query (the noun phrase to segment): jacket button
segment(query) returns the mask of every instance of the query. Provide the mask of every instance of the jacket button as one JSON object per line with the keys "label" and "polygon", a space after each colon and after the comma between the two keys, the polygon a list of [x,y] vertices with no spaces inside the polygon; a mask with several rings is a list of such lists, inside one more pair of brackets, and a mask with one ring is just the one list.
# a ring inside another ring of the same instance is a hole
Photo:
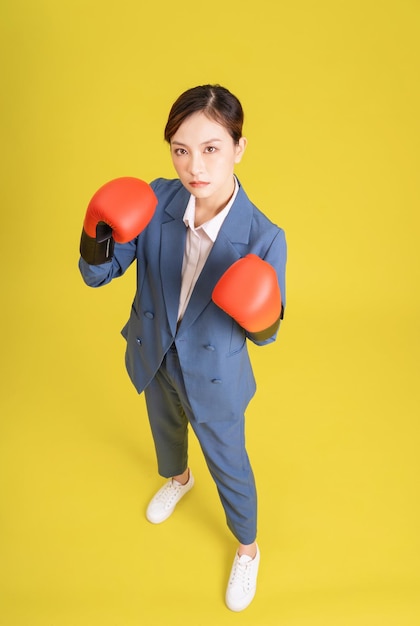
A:
{"label": "jacket button", "polygon": [[138,345],[142,345],[142,341],[140,337],[138,337],[136,338],[136,342]]}
{"label": "jacket button", "polygon": [[221,379],[212,379],[211,383],[212,382],[214,384],[221,384],[222,380],[221,382]]}
{"label": "jacket button", "polygon": [[205,346],[205,349],[209,351],[215,351],[215,347],[213,345],[209,344]]}
{"label": "jacket button", "polygon": [[149,319],[154,319],[154,315],[151,311],[147,311],[143,314]]}

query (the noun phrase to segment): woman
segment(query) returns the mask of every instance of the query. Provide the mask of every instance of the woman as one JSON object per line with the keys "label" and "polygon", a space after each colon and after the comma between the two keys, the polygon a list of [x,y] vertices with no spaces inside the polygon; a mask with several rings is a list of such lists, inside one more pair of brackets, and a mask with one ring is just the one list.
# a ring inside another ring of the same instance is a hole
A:
{"label": "woman", "polygon": [[[247,338],[260,346],[275,340],[284,309],[286,248],[284,232],[270,221],[251,203],[234,174],[234,166],[242,160],[247,140],[242,136],[243,112],[239,99],[220,85],[205,85],[190,89],[179,97],[170,110],[165,132],[178,180],[157,179],[137,193],[139,208],[135,211],[122,200],[123,207],[102,193],[98,206],[89,206],[82,235],[80,269],[86,284],[98,287],[121,275],[137,259],[138,283],[129,321],[122,332],[127,341],[126,364],[128,372],[138,392],[144,392],[160,475],[168,479],[149,504],[146,515],[150,523],[161,523],[172,514],[178,502],[195,484],[188,464],[188,426],[192,428],[198,439],[224,508],[228,526],[239,542],[226,594],[226,603],[231,610],[240,611],[248,606],[255,594],[260,555],[257,543],[257,499],[254,478],[245,447],[244,412],[256,389],[247,349]],[[142,216],[140,221],[121,234],[126,225],[121,217],[122,211]],[[130,179],[119,179],[117,197],[124,197]],[[108,229],[106,235],[98,235],[102,227]],[[97,233],[91,227],[99,222]]]}

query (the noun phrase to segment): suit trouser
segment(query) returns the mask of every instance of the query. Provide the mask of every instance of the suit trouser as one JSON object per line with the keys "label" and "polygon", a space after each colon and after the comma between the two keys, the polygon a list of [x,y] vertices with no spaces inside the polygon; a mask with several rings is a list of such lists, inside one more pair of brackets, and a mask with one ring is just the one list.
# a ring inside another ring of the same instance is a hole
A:
{"label": "suit trouser", "polygon": [[145,391],[145,396],[149,419],[156,450],[159,474],[167,478],[184,473],[188,465],[188,424],[191,426],[198,439],[210,472],[215,482],[226,515],[227,525],[240,543],[249,544],[256,540],[257,498],[254,477],[245,446],[244,421],[243,414],[233,419],[199,423],[194,415],[187,396],[177,352],[173,343],[156,375]]}

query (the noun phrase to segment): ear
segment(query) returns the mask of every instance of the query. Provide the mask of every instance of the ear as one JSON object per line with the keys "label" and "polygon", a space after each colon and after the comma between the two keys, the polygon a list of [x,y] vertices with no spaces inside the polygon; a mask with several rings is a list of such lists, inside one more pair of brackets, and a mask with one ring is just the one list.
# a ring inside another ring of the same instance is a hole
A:
{"label": "ear", "polygon": [[236,145],[235,163],[239,163],[241,160],[246,148],[247,144],[247,140],[245,137],[241,137]]}

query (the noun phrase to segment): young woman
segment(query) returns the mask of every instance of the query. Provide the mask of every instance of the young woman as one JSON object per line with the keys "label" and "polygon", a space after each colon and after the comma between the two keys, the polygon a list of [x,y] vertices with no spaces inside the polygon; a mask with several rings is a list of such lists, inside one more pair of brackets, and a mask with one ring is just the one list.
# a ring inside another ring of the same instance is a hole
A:
{"label": "young woman", "polygon": [[205,85],[189,89],[178,98],[170,111],[165,133],[178,179],[157,179],[149,186],[136,179],[117,179],[101,188],[89,205],[82,234],[80,270],[87,285],[99,287],[122,275],[133,261],[137,261],[137,288],[129,320],[122,333],[127,341],[126,367],[139,394],[144,391],[150,424],[156,449],[159,474],[168,479],[148,505],[146,515],[150,522],[160,524],[172,514],[178,502],[194,485],[193,475],[188,465],[188,427],[196,434],[225,511],[227,524],[239,544],[234,560],[226,594],[226,603],[231,610],[240,611],[248,606],[255,594],[260,555],[257,543],[257,498],[253,473],[245,447],[244,412],[256,388],[247,348],[247,339],[261,346],[275,340],[284,309],[286,249],[284,232],[260,212],[250,201],[234,173],[235,166],[243,158],[247,140],[242,136],[243,112],[239,99],[220,85]]}

